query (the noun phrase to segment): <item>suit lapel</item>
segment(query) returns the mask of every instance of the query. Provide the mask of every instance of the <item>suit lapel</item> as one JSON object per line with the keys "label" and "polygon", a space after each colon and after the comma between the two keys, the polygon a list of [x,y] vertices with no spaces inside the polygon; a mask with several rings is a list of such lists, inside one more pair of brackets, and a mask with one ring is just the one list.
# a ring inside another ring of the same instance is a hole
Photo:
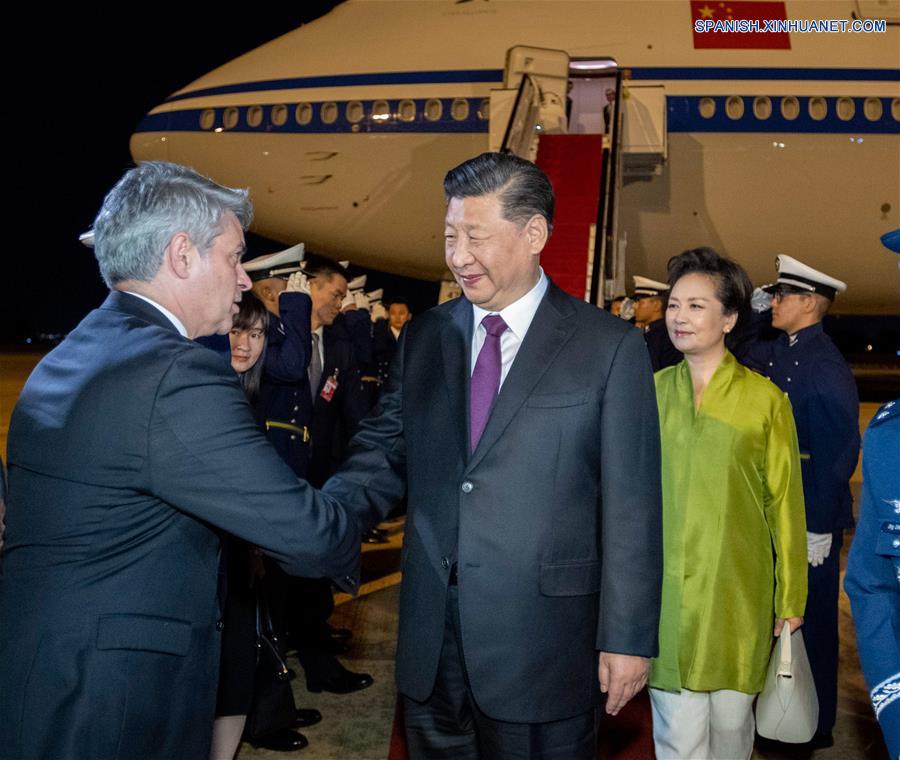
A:
{"label": "suit lapel", "polygon": [[519,409],[531,393],[575,330],[574,310],[563,292],[551,282],[538,309],[501,389],[483,434],[468,464],[469,471],[478,464],[487,452],[499,439]]}
{"label": "suit lapel", "polygon": [[151,304],[128,292],[112,290],[109,294],[100,308],[123,312],[170,330],[178,332],[174,324],[160,311]]}
{"label": "suit lapel", "polygon": [[448,319],[441,328],[441,348],[445,377],[445,386],[449,395],[451,416],[454,421],[459,444],[463,452],[464,462],[469,459],[469,434],[468,430],[469,406],[470,358],[473,316],[471,304],[464,298],[459,298]]}

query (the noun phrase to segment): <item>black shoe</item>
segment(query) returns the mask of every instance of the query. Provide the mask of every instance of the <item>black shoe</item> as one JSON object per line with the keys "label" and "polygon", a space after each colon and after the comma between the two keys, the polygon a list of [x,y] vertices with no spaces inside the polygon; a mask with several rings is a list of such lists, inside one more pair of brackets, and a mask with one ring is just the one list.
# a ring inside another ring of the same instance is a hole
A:
{"label": "black shoe", "polygon": [[254,746],[280,752],[290,752],[302,750],[309,744],[308,739],[301,733],[288,729],[282,729],[253,742],[251,742]]}
{"label": "black shoe", "polygon": [[297,728],[308,727],[319,723],[322,719],[322,715],[318,710],[310,708],[298,708],[296,711],[296,717],[294,726]]}
{"label": "black shoe", "polygon": [[344,668],[340,663],[336,663],[339,669],[327,678],[307,675],[307,688],[309,692],[318,693],[324,691],[339,694],[351,693],[371,686],[375,679],[368,673],[355,673]]}

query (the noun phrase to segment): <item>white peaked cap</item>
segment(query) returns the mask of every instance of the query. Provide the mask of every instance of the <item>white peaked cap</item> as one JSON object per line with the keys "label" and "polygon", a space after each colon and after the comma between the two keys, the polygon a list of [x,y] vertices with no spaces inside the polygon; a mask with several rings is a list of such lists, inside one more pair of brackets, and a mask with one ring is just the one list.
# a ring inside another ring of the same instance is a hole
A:
{"label": "white peaked cap", "polygon": [[367,275],[364,274],[357,277],[352,280],[348,283],[348,291],[362,290],[365,286],[367,279]]}
{"label": "white peaked cap", "polygon": [[90,248],[94,248],[94,231],[91,229],[79,235],[79,241],[85,246]]}
{"label": "white peaked cap", "polygon": [[380,300],[383,296],[383,287],[370,292],[367,295],[371,301],[375,301]]}
{"label": "white peaked cap", "polygon": [[303,260],[305,255],[305,247],[302,242],[285,250],[257,257],[243,264],[244,270],[250,274],[252,279],[263,279],[291,274],[300,270],[300,264]]}
{"label": "white peaked cap", "polygon": [[634,295],[649,296],[657,296],[669,289],[667,284],[641,276],[633,276],[634,286]]}
{"label": "white peaked cap", "polygon": [[778,255],[776,259],[776,268],[779,274],[773,289],[781,285],[791,287],[798,290],[818,293],[834,300],[836,293],[846,291],[847,287],[846,283],[817,270],[787,255]]}
{"label": "white peaked cap", "polygon": [[350,262],[349,260],[342,260],[337,263],[345,270],[349,268]]}

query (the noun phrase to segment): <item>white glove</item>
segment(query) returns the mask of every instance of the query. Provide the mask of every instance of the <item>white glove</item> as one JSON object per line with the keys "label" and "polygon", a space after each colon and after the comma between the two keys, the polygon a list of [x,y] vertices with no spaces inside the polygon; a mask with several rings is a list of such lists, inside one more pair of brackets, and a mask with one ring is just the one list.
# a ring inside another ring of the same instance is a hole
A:
{"label": "white glove", "polygon": [[772,306],[773,296],[769,293],[763,290],[761,286],[754,289],[751,298],[751,307],[754,312],[759,313],[769,310]]}
{"label": "white glove", "polygon": [[370,305],[370,300],[367,294],[363,290],[358,290],[353,293],[355,300],[356,307],[359,309],[369,311]]}
{"label": "white glove", "polygon": [[807,532],[808,561],[811,566],[817,567],[823,564],[825,560],[829,555],[832,544],[832,533],[820,534]]}
{"label": "white glove", "polygon": [[344,298],[341,304],[341,312],[357,308],[356,301],[353,293],[349,291]]}
{"label": "white glove", "polygon": [[629,321],[634,318],[634,302],[632,299],[625,297],[622,302],[619,317],[624,320]]}
{"label": "white glove", "polygon": [[310,295],[310,291],[308,278],[301,270],[290,275],[284,292],[298,292]]}
{"label": "white glove", "polygon": [[380,301],[377,301],[372,304],[370,309],[372,321],[374,322],[380,319],[388,319],[388,314],[383,305]]}

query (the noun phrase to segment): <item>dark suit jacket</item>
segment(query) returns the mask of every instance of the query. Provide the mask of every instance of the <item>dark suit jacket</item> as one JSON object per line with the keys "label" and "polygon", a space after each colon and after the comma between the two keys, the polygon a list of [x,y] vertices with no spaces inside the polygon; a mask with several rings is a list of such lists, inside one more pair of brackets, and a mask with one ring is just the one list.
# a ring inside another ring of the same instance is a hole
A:
{"label": "dark suit jacket", "polygon": [[408,483],[408,513],[404,549],[396,678],[401,692],[422,701],[432,692],[441,649],[448,581],[453,559],[458,558],[459,610],[465,659],[476,702],[492,719],[520,722],[552,721],[585,712],[598,702],[597,650],[648,656],[656,654],[661,574],[661,510],[658,418],[650,363],[641,334],[623,321],[563,293],[551,283],[504,383],[477,450],[468,454],[468,413],[472,306],[464,298],[436,307],[410,322],[402,335],[387,388],[373,415],[362,422],[346,464],[324,488],[372,522],[389,509]]}
{"label": "dark suit jacket", "polygon": [[[359,389],[360,373],[352,340],[341,322],[323,329],[324,358],[323,370],[317,387],[312,409],[310,459],[308,480],[319,488],[344,460],[349,442],[360,421],[370,409]],[[328,378],[335,378],[337,386],[329,401],[321,395]]]}
{"label": "dark suit jacket", "polygon": [[10,502],[0,595],[0,754],[12,758],[195,758],[208,757],[219,663],[216,590],[220,528],[263,548],[292,573],[342,577],[356,574],[358,527],[343,509],[296,479],[258,429],[233,371],[221,356],[179,335],[160,312],[134,296],[115,292],[38,365],[25,386],[12,418],[9,439]]}

